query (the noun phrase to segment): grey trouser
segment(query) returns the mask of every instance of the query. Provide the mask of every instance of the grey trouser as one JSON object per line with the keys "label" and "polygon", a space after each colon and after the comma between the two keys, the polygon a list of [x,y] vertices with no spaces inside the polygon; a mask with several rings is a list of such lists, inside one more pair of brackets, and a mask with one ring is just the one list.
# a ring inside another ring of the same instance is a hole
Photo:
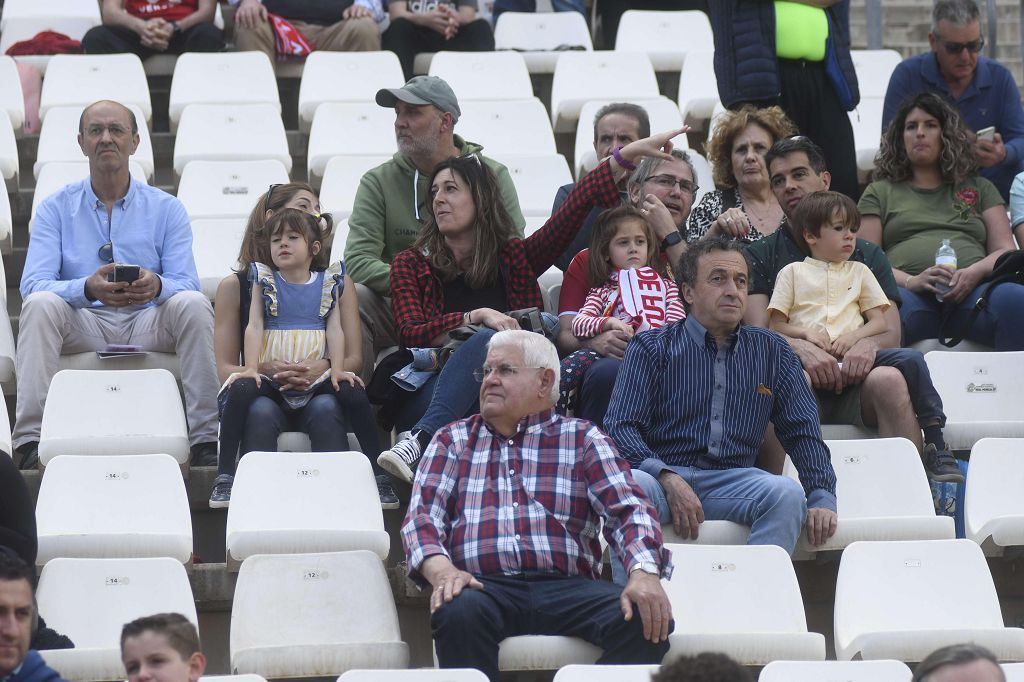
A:
{"label": "grey trouser", "polygon": [[377,354],[382,350],[398,344],[391,308],[390,298],[380,296],[364,285],[355,283],[362,326],[362,344],[363,368],[360,375],[364,382],[369,382],[372,375]]}
{"label": "grey trouser", "polygon": [[216,442],[218,426],[216,400],[218,386],[213,347],[213,309],[208,299],[199,292],[188,291],[176,294],[161,305],[147,307],[97,308],[75,309],[57,295],[49,292],[35,292],[24,300],[20,318],[16,360],[17,380],[16,424],[12,436],[14,447],[39,439],[42,415],[50,381],[59,368],[59,355],[102,350],[110,343],[139,345],[143,350],[176,353],[180,364],[191,444]]}
{"label": "grey trouser", "polygon": [[[379,51],[381,47],[380,32],[375,22],[368,18],[345,20],[325,26],[298,21],[289,20],[293,27],[307,39],[314,49],[328,51]],[[260,22],[253,30],[235,23],[235,42],[237,51],[262,51],[275,64],[275,39],[269,20]]]}

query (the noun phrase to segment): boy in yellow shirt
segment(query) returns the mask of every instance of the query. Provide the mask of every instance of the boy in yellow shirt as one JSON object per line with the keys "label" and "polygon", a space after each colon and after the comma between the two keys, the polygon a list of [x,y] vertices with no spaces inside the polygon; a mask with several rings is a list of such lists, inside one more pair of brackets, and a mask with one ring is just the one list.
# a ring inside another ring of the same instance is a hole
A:
{"label": "boy in yellow shirt", "polygon": [[[788,337],[804,339],[827,351],[841,363],[847,351],[858,341],[885,332],[883,314],[890,303],[869,268],[862,263],[849,261],[861,219],[855,203],[843,193],[820,191],[806,196],[797,206],[792,216],[795,233],[801,235],[812,256],[801,262],[791,263],[780,271],[768,308],[770,328]],[[874,366],[890,366],[898,369],[905,378],[914,409],[924,433],[925,445],[922,455],[929,478],[936,481],[962,482],[963,477],[951,452],[947,448],[941,431],[945,421],[941,399],[932,382],[928,368],[921,353],[907,348],[877,350]]]}

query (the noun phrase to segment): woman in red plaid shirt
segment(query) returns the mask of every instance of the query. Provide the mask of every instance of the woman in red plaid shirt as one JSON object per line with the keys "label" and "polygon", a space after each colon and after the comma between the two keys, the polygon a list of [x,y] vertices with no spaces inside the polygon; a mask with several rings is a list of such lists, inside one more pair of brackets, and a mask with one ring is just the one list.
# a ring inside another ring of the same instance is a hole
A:
{"label": "woman in red plaid shirt", "polygon": [[385,469],[411,484],[417,462],[434,432],[442,426],[477,411],[477,389],[472,373],[483,364],[488,339],[497,331],[518,328],[517,322],[502,311],[544,306],[537,279],[569,245],[593,206],[613,207],[621,203],[616,182],[646,156],[670,159],[671,139],[687,131],[683,127],[615,148],[613,154],[577,184],[567,199],[545,225],[525,239],[515,239],[513,225],[500,200],[494,176],[475,155],[453,158],[435,168],[431,178],[432,214],[413,246],[394,257],[390,281],[393,314],[400,342],[406,348],[442,346],[448,339],[448,332],[468,323],[485,327],[454,351],[442,370],[408,398],[398,411],[396,425],[400,431],[411,427],[411,435],[380,455],[378,462]]}

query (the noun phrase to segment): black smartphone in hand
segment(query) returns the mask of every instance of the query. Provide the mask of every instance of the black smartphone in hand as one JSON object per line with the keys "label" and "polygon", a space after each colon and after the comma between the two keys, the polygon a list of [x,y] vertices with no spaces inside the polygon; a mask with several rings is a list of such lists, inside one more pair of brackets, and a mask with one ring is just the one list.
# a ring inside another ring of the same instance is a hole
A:
{"label": "black smartphone in hand", "polygon": [[137,265],[121,264],[115,264],[114,270],[108,274],[108,282],[116,282],[131,283],[139,279],[141,267]]}

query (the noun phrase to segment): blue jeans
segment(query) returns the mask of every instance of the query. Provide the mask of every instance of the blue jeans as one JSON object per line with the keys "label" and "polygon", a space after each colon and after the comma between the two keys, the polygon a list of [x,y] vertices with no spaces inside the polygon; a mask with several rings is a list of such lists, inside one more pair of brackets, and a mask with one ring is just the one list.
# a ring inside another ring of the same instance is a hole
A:
{"label": "blue jeans", "polygon": [[[1024,350],[1024,285],[1005,283],[997,286],[992,290],[987,309],[979,314],[966,338],[979,343],[993,347],[997,350]],[[925,339],[939,338],[942,306],[931,293],[919,294],[900,287],[899,292],[902,299],[900,315],[903,326],[903,344],[909,345]],[[961,329],[975,303],[987,285],[982,284],[971,292],[958,306],[953,317],[952,330]]]}
{"label": "blue jeans", "polygon": [[[754,467],[715,470],[671,466],[670,470],[680,475],[693,490],[700,500],[706,520],[728,520],[751,527],[748,545],[778,545],[788,553],[792,553],[802,530],[806,514],[806,496],[800,484],[787,476],[775,475]],[[665,490],[657,479],[641,470],[633,469],[631,473],[655,508],[659,520],[664,527],[671,526],[672,518]],[[619,561],[612,560],[613,582],[624,584],[627,576]]]}
{"label": "blue jeans", "polygon": [[[621,588],[606,582],[552,573],[531,572],[513,576],[497,575],[476,577],[484,584],[485,589],[464,588],[456,598],[432,614],[431,623],[439,668],[474,668],[480,670],[493,682],[499,681],[498,650],[500,642],[507,637],[530,634],[578,637],[604,649],[598,664],[659,664],[668,649],[668,641],[654,644],[644,639],[642,621],[634,606],[634,617],[629,621],[624,620],[619,603]],[[670,633],[675,625],[670,623]]]}
{"label": "blue jeans", "polygon": [[487,352],[487,344],[496,331],[485,328],[476,333],[455,350],[440,372],[425,383],[418,391],[411,393],[397,413],[395,423],[399,432],[411,429],[420,430],[432,435],[443,426],[479,411],[479,397],[480,385],[473,376],[473,372],[483,366]]}
{"label": "blue jeans", "polygon": [[621,360],[614,358],[600,358],[587,371],[584,377],[578,393],[576,417],[589,420],[603,429],[603,420],[609,404],[619,368],[621,364]]}
{"label": "blue jeans", "polygon": [[927,364],[921,352],[907,348],[877,350],[874,367],[887,366],[897,368],[906,381],[911,402],[920,425],[924,427],[936,422],[941,426],[945,425],[946,418],[943,411],[942,401],[933,384]]}

